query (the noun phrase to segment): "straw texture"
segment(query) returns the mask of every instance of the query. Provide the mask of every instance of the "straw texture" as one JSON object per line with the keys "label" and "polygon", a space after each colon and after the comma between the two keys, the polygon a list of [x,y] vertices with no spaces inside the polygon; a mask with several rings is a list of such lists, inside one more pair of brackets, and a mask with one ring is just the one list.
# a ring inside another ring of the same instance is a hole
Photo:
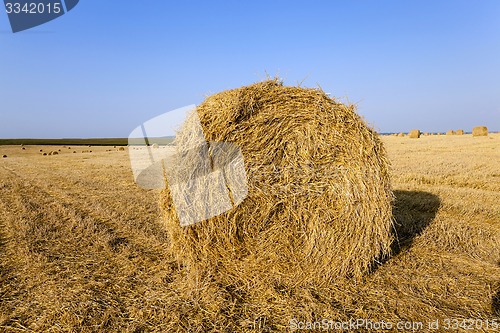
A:
{"label": "straw texture", "polygon": [[[171,241],[171,248],[178,260],[186,269],[186,282],[190,281],[198,286],[203,283],[231,286],[241,295],[250,295],[259,291],[261,298],[267,287],[288,290],[307,285],[325,286],[337,279],[348,278],[358,279],[368,272],[376,260],[388,256],[391,250],[393,224],[391,207],[393,196],[390,184],[388,159],[378,135],[356,114],[354,106],[341,104],[320,90],[285,86],[277,80],[270,80],[240,88],[222,92],[209,97],[196,108],[207,143],[228,142],[236,145],[241,149],[247,178],[248,193],[245,199],[227,212],[196,224],[185,227],[180,226],[168,186],[160,195],[164,219]],[[188,124],[176,135],[176,149],[186,155],[193,154],[194,140],[199,140],[199,135],[190,133]],[[195,163],[196,157],[191,156],[187,164]],[[201,171],[190,164],[195,173]],[[200,162],[201,169],[208,168]]]}

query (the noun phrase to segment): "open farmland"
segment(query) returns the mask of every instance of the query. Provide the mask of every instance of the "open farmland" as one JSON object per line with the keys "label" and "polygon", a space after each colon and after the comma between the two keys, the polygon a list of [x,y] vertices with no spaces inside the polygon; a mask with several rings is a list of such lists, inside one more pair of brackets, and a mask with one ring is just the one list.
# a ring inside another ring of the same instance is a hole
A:
{"label": "open farmland", "polygon": [[[207,331],[240,332],[289,331],[291,320],[304,321],[366,319],[376,322],[408,322],[425,332],[429,323],[439,319],[440,329],[445,330],[446,319],[468,324],[476,319],[474,331],[500,331],[500,326],[490,325],[500,314],[500,137],[497,132],[487,137],[457,136],[423,136],[419,138],[384,136],[383,140],[392,164],[392,181],[396,199],[394,209],[398,241],[394,244],[392,258],[376,265],[360,284],[341,279],[326,288],[308,288],[292,294],[280,292],[279,288],[262,297],[260,304],[248,303],[245,297],[229,286],[217,285],[209,290],[190,288],[184,283],[184,267],[175,261],[169,247],[169,239],[160,218],[158,203],[159,191],[141,190],[133,181],[127,152],[110,147],[23,146],[0,146],[0,171],[0,331],[28,331],[203,332]],[[61,150],[57,155],[43,156],[39,149],[48,152]]]}

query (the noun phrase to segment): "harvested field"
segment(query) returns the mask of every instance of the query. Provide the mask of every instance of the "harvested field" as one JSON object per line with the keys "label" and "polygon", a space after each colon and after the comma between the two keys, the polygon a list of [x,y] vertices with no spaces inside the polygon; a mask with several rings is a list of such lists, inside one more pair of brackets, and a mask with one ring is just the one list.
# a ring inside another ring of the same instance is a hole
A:
{"label": "harvested field", "polygon": [[[456,136],[421,136],[419,140],[405,140],[392,136],[381,137],[392,165],[392,182],[396,199],[393,211],[398,239],[393,245],[393,254],[387,261],[376,263],[360,282],[340,278],[326,286],[310,286],[298,289],[284,289],[280,284],[272,285],[258,298],[251,298],[233,285],[226,285],[215,280],[208,284],[185,284],[186,268],[171,254],[169,237],[160,218],[158,190],[140,190],[133,181],[127,153],[122,151],[105,152],[111,147],[92,147],[92,155],[64,150],[52,159],[42,156],[38,150],[50,151],[59,150],[56,146],[28,146],[23,151],[17,146],[0,146],[0,154],[10,156],[0,161],[0,331],[13,332],[49,331],[110,332],[288,332],[294,319],[298,321],[366,319],[396,323],[400,321],[427,322],[449,318],[491,321],[500,317],[500,172],[500,133],[490,133],[488,137]],[[496,331],[491,326],[477,331]]]}

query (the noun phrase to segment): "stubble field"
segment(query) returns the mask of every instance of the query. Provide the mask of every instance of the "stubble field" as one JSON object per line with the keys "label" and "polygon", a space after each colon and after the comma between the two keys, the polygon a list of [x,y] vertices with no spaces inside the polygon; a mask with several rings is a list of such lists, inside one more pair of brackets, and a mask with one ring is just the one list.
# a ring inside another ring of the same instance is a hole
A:
{"label": "stubble field", "polygon": [[[397,324],[414,325],[415,330],[428,331],[428,323],[439,321],[439,331],[456,328],[466,331],[500,331],[500,133],[486,137],[458,136],[424,136],[419,139],[388,136],[382,137],[392,164],[392,180],[396,198],[394,210],[398,240],[393,247],[393,256],[385,262],[375,265],[373,271],[360,283],[338,281],[324,290],[306,290],[293,294],[273,293],[263,298],[266,304],[252,304],[222,284],[217,290],[192,289],[183,283],[184,268],[173,259],[158,207],[159,191],[139,189],[133,181],[127,152],[111,147],[24,146],[0,146],[0,170],[0,331],[38,331],[193,332],[217,331],[230,332],[256,332],[287,331],[300,323],[327,320],[342,322],[359,319],[392,323],[394,332]],[[57,156],[42,156],[40,149],[46,152],[61,150]]]}

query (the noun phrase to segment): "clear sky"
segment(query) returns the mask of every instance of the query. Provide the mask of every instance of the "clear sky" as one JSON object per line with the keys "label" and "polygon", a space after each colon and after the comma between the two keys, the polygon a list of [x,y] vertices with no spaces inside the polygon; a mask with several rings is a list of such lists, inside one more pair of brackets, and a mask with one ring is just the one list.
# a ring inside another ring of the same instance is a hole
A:
{"label": "clear sky", "polygon": [[191,104],[198,104],[209,94],[262,80],[267,75],[277,75],[291,86],[303,81],[303,86],[312,87],[319,85],[327,92],[358,105],[358,111],[369,123],[382,132],[398,132],[418,128],[423,131],[470,130],[475,125],[485,125],[495,131],[500,131],[500,1],[383,1],[226,1],[112,1],[82,0],[71,12],[51,22],[24,32],[12,34],[5,11],[0,11],[0,138],[126,137],[136,126],[162,113]]}

